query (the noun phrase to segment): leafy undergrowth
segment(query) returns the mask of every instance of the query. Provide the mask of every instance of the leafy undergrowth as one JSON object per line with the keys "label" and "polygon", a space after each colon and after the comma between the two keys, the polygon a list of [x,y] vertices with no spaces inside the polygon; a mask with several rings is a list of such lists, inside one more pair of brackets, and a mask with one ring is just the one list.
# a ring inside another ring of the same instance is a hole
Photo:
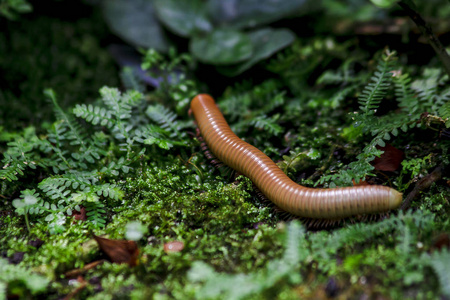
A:
{"label": "leafy undergrowth", "polygon": [[[283,222],[281,215],[266,203],[258,199],[248,179],[215,169],[206,159],[195,136],[195,125],[187,114],[189,101],[199,90],[200,83],[181,76],[177,82],[165,82],[162,88],[149,92],[129,73],[125,90],[103,86],[97,100],[89,105],[81,101],[69,110],[60,108],[58,95],[49,88],[45,93],[49,109],[53,108],[56,121],[45,128],[27,127],[20,131],[1,131],[2,150],[0,232],[0,298],[6,296],[59,298],[69,295],[85,299],[145,298],[164,299],[278,299],[338,297],[433,298],[449,294],[450,187],[445,173],[414,200],[411,212],[394,211],[384,220],[344,225],[330,230],[307,230],[299,220]],[[448,170],[450,141],[447,137],[450,96],[449,79],[436,63],[421,67],[404,65],[404,56],[388,50],[379,51],[372,59],[349,43],[340,45],[331,39],[314,38],[297,42],[262,66],[273,72],[273,77],[257,84],[248,79],[228,88],[216,99],[232,128],[238,135],[265,152],[292,178],[303,185],[321,187],[348,186],[361,180],[374,184],[390,185],[406,195],[436,167]],[[104,258],[91,234],[115,240],[136,240],[139,250],[136,267],[108,262],[84,269],[90,263]],[[149,51],[146,60],[170,71],[188,71],[183,59],[172,57],[179,65],[163,62],[157,53]],[[396,163],[378,157],[393,147],[402,153]],[[166,250],[172,242],[181,242],[182,247],[174,252]],[[74,278],[72,270],[80,270]]]}

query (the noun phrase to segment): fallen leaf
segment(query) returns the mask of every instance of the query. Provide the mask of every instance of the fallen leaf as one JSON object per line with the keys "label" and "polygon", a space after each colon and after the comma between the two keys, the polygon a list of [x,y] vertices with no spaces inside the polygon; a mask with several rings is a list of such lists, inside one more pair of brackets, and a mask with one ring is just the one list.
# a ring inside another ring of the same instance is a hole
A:
{"label": "fallen leaf", "polygon": [[44,241],[38,238],[37,238],[33,240],[30,240],[28,243],[28,245],[29,245],[36,248],[37,249],[39,249],[44,243]]}
{"label": "fallen leaf", "polygon": [[75,220],[87,221],[86,209],[85,207],[81,207],[80,211],[73,210],[72,214]]}
{"label": "fallen leaf", "polygon": [[450,234],[446,233],[442,233],[437,236],[433,238],[432,246],[430,250],[433,252],[434,250],[440,251],[445,248],[450,249]]}
{"label": "fallen leaf", "polygon": [[164,251],[167,253],[172,253],[179,252],[184,249],[184,243],[179,241],[172,241],[174,242],[169,242],[164,244]]}
{"label": "fallen leaf", "polygon": [[394,171],[399,168],[404,156],[404,152],[387,143],[384,147],[377,146],[376,148],[385,152],[379,157],[375,158],[372,164],[376,170],[383,171]]}
{"label": "fallen leaf", "polygon": [[17,265],[18,264],[23,260],[25,253],[26,252],[16,252],[12,255],[13,256],[8,258],[9,263]]}
{"label": "fallen leaf", "polygon": [[138,264],[138,260],[139,250],[137,245],[135,241],[117,240],[113,240],[100,237],[93,235],[94,238],[97,242],[101,250],[107,255],[111,262],[118,263],[126,263],[133,267]]}

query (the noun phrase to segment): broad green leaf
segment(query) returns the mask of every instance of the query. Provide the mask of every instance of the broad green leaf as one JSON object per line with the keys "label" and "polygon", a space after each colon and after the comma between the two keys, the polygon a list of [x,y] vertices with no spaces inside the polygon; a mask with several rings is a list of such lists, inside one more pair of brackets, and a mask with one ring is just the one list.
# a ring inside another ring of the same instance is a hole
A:
{"label": "broad green leaf", "polygon": [[168,42],[158,21],[155,15],[155,11],[151,1],[141,0],[109,0],[107,1],[103,1],[103,11],[107,23],[113,32],[131,44],[137,47],[153,48],[161,52],[167,52],[169,47]]}
{"label": "broad green leaf", "polygon": [[156,0],[154,4],[157,16],[161,22],[173,32],[182,37],[187,37],[191,36],[197,32],[208,32],[212,30],[212,25],[207,16],[207,11],[206,2],[199,0],[184,1],[172,0]]}
{"label": "broad green leaf", "polygon": [[250,59],[236,66],[219,68],[219,71],[225,75],[230,76],[238,75],[251,67],[260,61],[269,57],[281,49],[289,45],[294,41],[295,37],[293,32],[287,29],[280,29],[265,28],[254,31],[248,33],[254,48],[254,52]]}
{"label": "broad green leaf", "polygon": [[219,65],[233,64],[236,63],[241,62],[249,58],[253,53],[253,46],[250,37],[242,32],[226,29],[218,29],[204,36],[196,36],[191,40],[190,47],[190,51],[196,58],[202,62],[210,64]]}
{"label": "broad green leaf", "polygon": [[305,14],[310,11],[306,6],[310,6],[313,4],[317,4],[317,1],[301,0],[229,0],[225,1],[221,0],[210,0],[208,4],[209,13],[216,23],[221,24],[225,24],[229,27],[236,28],[249,28],[258,26],[276,21],[290,15],[294,15]]}
{"label": "broad green leaf", "polygon": [[391,7],[397,3],[399,1],[397,0],[371,0],[372,3],[377,6],[381,8],[387,8]]}

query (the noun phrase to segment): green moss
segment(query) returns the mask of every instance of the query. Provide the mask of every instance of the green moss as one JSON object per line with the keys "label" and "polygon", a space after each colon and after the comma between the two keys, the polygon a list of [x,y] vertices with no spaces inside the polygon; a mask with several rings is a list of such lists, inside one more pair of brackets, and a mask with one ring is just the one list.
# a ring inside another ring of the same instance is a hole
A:
{"label": "green moss", "polygon": [[[50,282],[42,292],[50,299],[61,298],[76,289],[77,283],[63,274],[103,257],[90,233],[125,240],[128,225],[133,221],[143,225],[142,236],[137,242],[140,252],[138,266],[132,267],[107,262],[81,274],[88,284],[77,296],[90,299],[141,298],[170,299],[221,298],[272,299],[313,298],[323,296],[326,284],[335,281],[342,297],[436,298],[447,278],[439,267],[448,254],[434,255],[434,235],[450,231],[447,176],[422,193],[414,205],[415,213],[392,213],[389,219],[343,226],[333,230],[307,231],[297,222],[284,223],[272,206],[258,199],[249,180],[212,167],[201,152],[199,140],[190,137],[196,128],[187,115],[188,101],[202,84],[182,76],[177,84],[164,83],[165,88],[149,92],[121,92],[115,88],[100,88],[105,82],[117,87],[114,69],[96,35],[102,36],[102,29],[87,19],[69,23],[42,16],[7,28],[11,43],[0,45],[0,52],[13,51],[25,58],[22,62],[0,60],[9,72],[6,81],[13,84],[2,91],[0,100],[9,105],[3,112],[0,139],[2,151],[0,222],[0,254],[11,261],[16,253],[25,252],[17,267],[1,260],[8,268],[24,270]],[[261,66],[275,72],[257,84],[247,80],[226,88],[219,100],[221,109],[237,134],[267,153],[296,181],[308,186],[343,185],[360,176],[379,184],[392,185],[406,192],[435,165],[449,166],[448,142],[432,130],[416,122],[421,112],[439,113],[438,104],[447,99],[447,77],[430,66],[404,66],[405,57],[400,52],[396,67],[411,75],[383,82],[390,86],[373,103],[359,96],[369,81],[379,78],[374,73],[377,64],[361,49],[353,49],[354,41],[342,44],[327,38],[311,38],[297,43]],[[384,174],[374,171],[369,162],[381,152],[374,147],[388,141],[406,153],[402,170]],[[0,280],[0,287],[18,285],[23,296],[34,293],[26,278]],[[32,191],[38,201],[27,206],[29,229],[25,225],[24,207],[12,206]],[[43,108],[41,92],[46,86],[60,92],[46,90],[57,120],[52,123],[49,111]],[[178,240],[185,246],[180,252],[166,253],[164,244]],[[88,209],[88,221],[75,221],[73,215],[83,207]],[[180,68],[161,57],[160,65],[184,71],[189,69],[183,64]],[[51,40],[55,43],[54,51],[40,53]],[[41,38],[32,25],[49,33]],[[35,247],[30,242],[39,239],[44,243]],[[58,72],[46,68],[53,61]],[[387,76],[391,64],[382,72]],[[21,126],[32,122],[36,127]],[[446,126],[438,122],[433,128]]]}

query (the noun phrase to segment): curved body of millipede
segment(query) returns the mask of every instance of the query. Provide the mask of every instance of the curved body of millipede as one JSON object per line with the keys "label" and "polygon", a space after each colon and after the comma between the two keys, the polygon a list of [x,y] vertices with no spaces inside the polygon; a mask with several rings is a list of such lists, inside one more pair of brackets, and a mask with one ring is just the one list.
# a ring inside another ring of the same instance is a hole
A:
{"label": "curved body of millipede", "polygon": [[398,207],[402,201],[402,194],[394,189],[383,186],[372,186],[368,185],[362,186],[326,189],[307,188],[294,182],[268,157],[255,147],[239,139],[231,130],[212,97],[206,94],[199,94],[191,101],[191,108],[201,134],[210,151],[221,161],[235,170],[248,177],[263,194],[277,206],[283,210],[297,216],[316,219],[339,219],[358,215],[384,212]]}

